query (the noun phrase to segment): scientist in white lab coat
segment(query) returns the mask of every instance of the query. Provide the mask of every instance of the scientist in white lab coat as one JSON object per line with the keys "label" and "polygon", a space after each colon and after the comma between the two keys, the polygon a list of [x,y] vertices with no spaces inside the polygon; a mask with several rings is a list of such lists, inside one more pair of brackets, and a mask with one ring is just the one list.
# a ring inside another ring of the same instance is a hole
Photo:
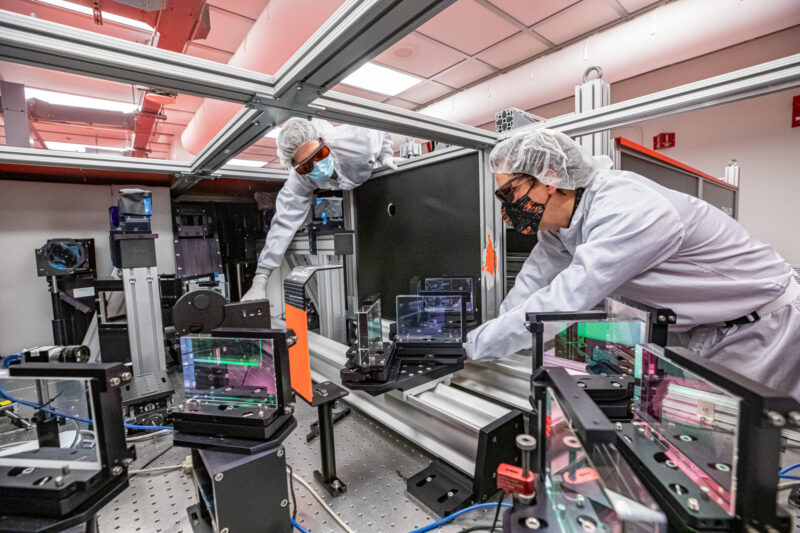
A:
{"label": "scientist in white lab coat", "polygon": [[793,280],[791,268],[773,248],[756,240],[732,218],[706,202],[659,185],[635,173],[612,170],[608,157],[591,157],[578,144],[559,132],[542,129],[512,137],[494,147],[489,159],[498,187],[496,192],[506,223],[523,234],[538,234],[538,241],[500,308],[500,315],[469,333],[465,347],[470,360],[499,359],[531,346],[531,337],[524,324],[527,312],[578,311],[591,309],[609,295],[617,294],[657,307],[669,307],[677,313],[678,321],[671,331],[681,332],[682,343],[694,352],[760,382],[800,398],[800,286]]}
{"label": "scientist in white lab coat", "polygon": [[259,257],[256,273],[251,287],[241,301],[265,299],[268,279],[272,270],[280,266],[283,257],[296,232],[303,224],[310,210],[314,192],[319,189],[328,190],[351,190],[368,180],[378,163],[393,169],[397,169],[396,161],[400,158],[394,158],[391,135],[373,130],[350,125],[341,125],[335,128],[324,120],[291,118],[282,126],[277,139],[277,151],[281,163],[290,169],[289,176],[277,196],[274,216],[267,235],[265,245]]}

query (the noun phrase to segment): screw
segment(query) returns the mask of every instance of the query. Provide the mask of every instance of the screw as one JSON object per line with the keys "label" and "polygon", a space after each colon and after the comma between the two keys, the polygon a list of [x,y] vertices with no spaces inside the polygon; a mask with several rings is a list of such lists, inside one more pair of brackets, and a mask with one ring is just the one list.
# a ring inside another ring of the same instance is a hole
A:
{"label": "screw", "polygon": [[214,480],[218,482],[222,481],[223,477],[224,477],[222,473],[219,473],[214,476]]}
{"label": "screw", "polygon": [[615,426],[617,432],[618,431],[622,431],[623,427],[621,422],[617,422]]}
{"label": "screw", "polygon": [[69,466],[67,465],[66,465],[62,467],[61,471],[64,476],[68,475],[70,472],[71,471]]}
{"label": "screw", "polygon": [[122,460],[123,465],[127,467],[130,467],[133,463],[134,462],[132,458],[128,457],[127,457]]}
{"label": "screw", "polygon": [[220,533],[229,533],[229,528],[222,528],[220,531]]}
{"label": "screw", "polygon": [[285,499],[284,499],[280,502],[280,506],[282,507],[286,507],[288,505],[288,501]]}
{"label": "screw", "polygon": [[789,420],[793,425],[800,426],[800,412],[796,411],[792,411],[788,413],[788,418]]}
{"label": "screw", "polygon": [[121,380],[120,378],[115,376],[110,378],[109,381],[110,386],[115,387],[119,386],[121,384]]}
{"label": "screw", "polygon": [[284,450],[278,450],[277,455],[279,457],[283,457],[284,453]]}
{"label": "screw", "polygon": [[63,477],[61,476],[56,476],[54,480],[55,485],[56,487],[60,487],[64,485]]}
{"label": "screw", "polygon": [[658,321],[660,322],[664,322],[666,321],[666,317],[662,315],[658,316]]}
{"label": "screw", "polygon": [[540,529],[541,525],[539,520],[534,517],[530,517],[525,520],[525,526],[529,529],[536,530]]}
{"label": "screw", "polygon": [[611,382],[612,387],[617,388],[621,388],[621,384],[617,382]]}
{"label": "screw", "polygon": [[132,378],[132,373],[128,371],[121,373],[122,382],[129,382]]}
{"label": "screw", "polygon": [[766,415],[771,425],[777,427],[781,427],[785,425],[786,421],[783,415],[775,411],[767,411]]}
{"label": "screw", "polygon": [[112,475],[116,476],[120,475],[123,471],[123,468],[120,466],[113,466],[111,470]]}
{"label": "screw", "polygon": [[452,491],[448,491],[446,495],[447,495],[448,498],[452,498],[454,496],[454,492]]}
{"label": "screw", "polygon": [[586,383],[580,381],[576,384],[581,388],[585,388],[587,387]]}
{"label": "screw", "polygon": [[585,505],[585,498],[582,494],[578,494],[576,498],[576,504],[578,508],[583,508]]}
{"label": "screw", "polygon": [[698,512],[700,508],[699,501],[695,498],[689,498],[687,501],[687,505],[689,509],[690,510],[694,512]]}

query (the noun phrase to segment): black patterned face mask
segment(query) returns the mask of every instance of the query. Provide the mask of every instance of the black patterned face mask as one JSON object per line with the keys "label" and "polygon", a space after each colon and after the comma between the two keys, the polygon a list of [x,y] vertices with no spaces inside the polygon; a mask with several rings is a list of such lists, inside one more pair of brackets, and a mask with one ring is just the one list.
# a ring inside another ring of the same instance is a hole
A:
{"label": "black patterned face mask", "polygon": [[506,224],[520,233],[526,235],[531,235],[536,234],[549,198],[545,203],[538,203],[531,200],[527,194],[515,201],[504,203],[501,209],[502,216]]}

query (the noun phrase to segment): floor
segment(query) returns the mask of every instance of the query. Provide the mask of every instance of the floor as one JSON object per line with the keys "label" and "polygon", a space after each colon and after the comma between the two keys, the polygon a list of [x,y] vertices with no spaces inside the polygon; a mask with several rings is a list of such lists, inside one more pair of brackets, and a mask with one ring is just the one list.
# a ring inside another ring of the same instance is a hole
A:
{"label": "floor", "polygon": [[[319,440],[307,444],[305,438],[310,425],[316,418],[316,410],[300,402],[296,412],[298,427],[285,442],[287,461],[300,476],[312,485],[353,530],[360,532],[408,532],[433,522],[435,518],[409,499],[405,492],[405,479],[427,466],[432,458],[407,441],[355,411],[337,424],[335,430],[337,469],[338,476],[348,487],[347,493],[333,499],[313,481],[313,471],[319,468]],[[131,485],[120,497],[101,511],[99,518],[99,532],[190,533],[192,529],[185,508],[195,503],[195,491],[190,474],[175,470],[167,473],[131,476]],[[297,520],[306,529],[315,533],[343,531],[301,484],[294,483],[298,507]],[[137,443],[137,461],[133,468],[139,468],[158,456],[147,468],[181,464],[189,450],[182,448],[169,448],[172,439],[168,435]],[[477,510],[438,530],[444,532],[456,532],[468,527],[491,523],[494,510]]]}

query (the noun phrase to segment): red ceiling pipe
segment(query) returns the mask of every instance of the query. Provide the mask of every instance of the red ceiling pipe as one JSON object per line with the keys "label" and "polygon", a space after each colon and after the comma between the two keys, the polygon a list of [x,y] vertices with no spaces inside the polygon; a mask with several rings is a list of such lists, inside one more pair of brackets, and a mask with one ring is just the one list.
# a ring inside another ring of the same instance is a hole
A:
{"label": "red ceiling pipe", "polygon": [[[155,23],[155,31],[158,35],[156,46],[162,49],[182,53],[187,43],[194,39],[200,39],[206,37],[210,28],[206,0],[169,0],[166,6],[159,14]],[[156,99],[148,99],[145,91],[142,106],[134,127],[133,157],[146,157],[148,145],[154,131],[156,122],[160,115],[162,106]],[[117,2],[106,2],[102,8],[110,7]]]}
{"label": "red ceiling pipe", "polygon": [[[264,9],[231,59],[227,64],[267,74],[275,74],[288,60],[334,12],[342,4],[344,0],[271,0]],[[209,99],[205,99],[182,134],[181,139],[184,148],[193,154],[198,154],[241,108],[240,104]]]}

